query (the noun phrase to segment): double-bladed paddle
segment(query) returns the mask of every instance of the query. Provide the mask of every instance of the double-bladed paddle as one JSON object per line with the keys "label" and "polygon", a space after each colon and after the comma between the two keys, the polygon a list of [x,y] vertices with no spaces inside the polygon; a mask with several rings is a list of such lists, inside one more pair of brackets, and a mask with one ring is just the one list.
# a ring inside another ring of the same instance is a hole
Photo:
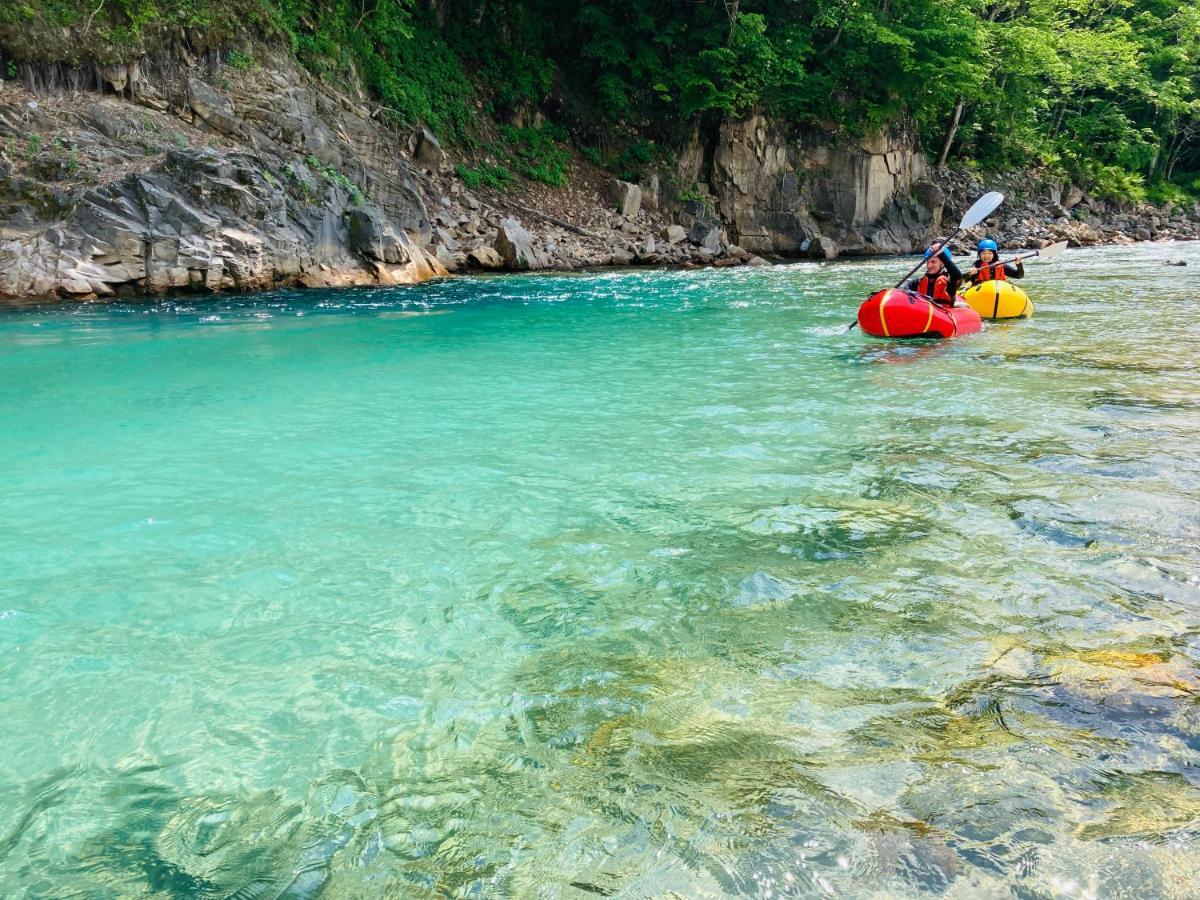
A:
{"label": "double-bladed paddle", "polygon": [[[986,194],[977,200],[965,213],[956,231],[949,237],[939,243],[939,254],[962,232],[977,225],[985,219],[1001,205],[1005,199],[1002,193],[994,191]],[[923,258],[898,281],[894,288],[899,288],[926,262]],[[857,324],[857,318],[847,330],[852,330]]]}
{"label": "double-bladed paddle", "polygon": [[991,264],[994,267],[1004,266],[1015,262],[1036,257],[1046,260],[1053,259],[1062,253],[1068,246],[1068,241],[1064,240],[1050,245],[1039,250],[1019,254],[1009,259],[999,262]]}

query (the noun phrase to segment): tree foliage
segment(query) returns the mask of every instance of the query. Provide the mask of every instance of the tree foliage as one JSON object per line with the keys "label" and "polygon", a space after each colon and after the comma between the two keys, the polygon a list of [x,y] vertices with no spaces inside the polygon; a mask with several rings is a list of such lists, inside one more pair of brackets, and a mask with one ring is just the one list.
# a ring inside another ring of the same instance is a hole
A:
{"label": "tree foliage", "polygon": [[152,52],[156,33],[204,34],[226,47],[247,41],[286,42],[306,67],[334,83],[355,72],[398,121],[429,123],[445,135],[468,143],[477,137],[479,103],[494,120],[527,129],[541,112],[568,126],[581,145],[643,155],[646,147],[667,146],[701,121],[761,108],[792,121],[853,134],[913,122],[928,152],[990,168],[1037,166],[1056,170],[1113,197],[1166,196],[1200,188],[1200,8],[1193,0],[687,0],[290,0],[62,0],[14,0],[0,6],[0,61],[62,45],[36,36],[68,32],[79,38],[72,46],[98,59]]}

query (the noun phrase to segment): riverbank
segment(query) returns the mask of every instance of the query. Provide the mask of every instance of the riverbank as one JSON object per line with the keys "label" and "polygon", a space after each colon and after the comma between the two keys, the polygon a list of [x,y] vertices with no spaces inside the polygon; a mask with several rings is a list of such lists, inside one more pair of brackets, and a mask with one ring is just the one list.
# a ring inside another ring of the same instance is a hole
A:
{"label": "riverbank", "polygon": [[987,228],[1006,247],[1036,247],[1064,238],[1075,245],[1200,237],[1200,204],[1185,208],[1135,207],[1097,200],[1072,185],[1020,176],[975,179],[963,172],[932,170],[904,133],[888,132],[853,141],[817,133],[787,134],[767,119],[752,115],[694,135],[667,165],[633,183],[620,180],[564,145],[561,186],[519,177],[494,178],[499,166],[486,148],[469,154],[448,148],[430,131],[399,132],[355,84],[341,91],[310,77],[286,57],[263,56],[251,69],[220,62],[25,71],[24,81],[0,85],[0,300],[83,300],[185,293],[417,283],[454,272],[564,270],[609,266],[764,266],[774,259],[905,253],[919,249],[985,189],[1004,189],[1011,199]]}

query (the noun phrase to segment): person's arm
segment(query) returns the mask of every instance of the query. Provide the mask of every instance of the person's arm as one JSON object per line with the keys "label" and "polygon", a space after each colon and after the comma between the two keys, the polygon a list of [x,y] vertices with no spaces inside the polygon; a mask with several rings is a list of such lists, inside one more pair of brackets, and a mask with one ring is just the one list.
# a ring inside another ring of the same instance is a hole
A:
{"label": "person's arm", "polygon": [[948,290],[952,299],[956,296],[963,280],[963,274],[951,257],[946,263],[946,268],[949,278]]}
{"label": "person's arm", "polygon": [[1004,270],[1007,277],[1012,278],[1023,278],[1025,273],[1022,261],[1018,260],[1014,263],[1006,264]]}
{"label": "person's arm", "polygon": [[908,291],[918,292],[918,288],[920,280],[920,276],[908,280],[905,286]]}

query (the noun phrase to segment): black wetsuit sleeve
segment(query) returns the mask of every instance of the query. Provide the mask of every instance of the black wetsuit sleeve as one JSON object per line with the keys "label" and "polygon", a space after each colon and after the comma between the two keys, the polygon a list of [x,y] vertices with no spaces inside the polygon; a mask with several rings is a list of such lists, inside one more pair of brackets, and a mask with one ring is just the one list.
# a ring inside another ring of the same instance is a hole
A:
{"label": "black wetsuit sleeve", "polygon": [[1023,264],[1019,262],[1014,264],[1012,263],[1006,264],[1004,268],[1005,274],[1008,278],[1023,278],[1025,273],[1024,272]]}
{"label": "black wetsuit sleeve", "polygon": [[945,265],[949,278],[948,290],[952,299],[956,296],[963,280],[963,274],[954,261],[950,258]]}
{"label": "black wetsuit sleeve", "polygon": [[920,280],[919,276],[911,279],[905,285],[906,289],[914,292],[918,292],[918,287]]}

